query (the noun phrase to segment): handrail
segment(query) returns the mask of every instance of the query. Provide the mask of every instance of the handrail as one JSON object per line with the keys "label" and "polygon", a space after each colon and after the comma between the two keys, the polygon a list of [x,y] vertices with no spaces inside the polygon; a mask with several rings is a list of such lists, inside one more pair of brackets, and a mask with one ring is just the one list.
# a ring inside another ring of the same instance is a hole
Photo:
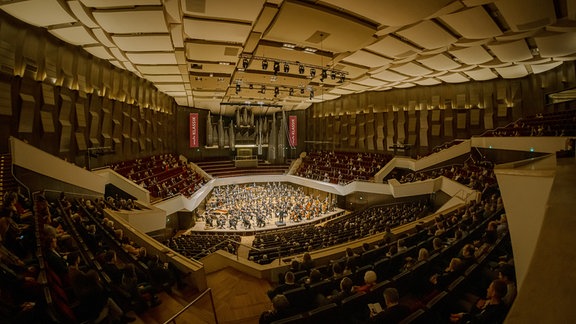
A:
{"label": "handrail", "polygon": [[218,321],[216,311],[212,294],[212,288],[208,288],[192,301],[185,306],[179,311],[171,317],[166,321],[162,324],[176,323],[176,318],[189,309],[190,307],[207,294],[211,295],[210,296],[211,304],[214,317],[216,324],[218,324]]}

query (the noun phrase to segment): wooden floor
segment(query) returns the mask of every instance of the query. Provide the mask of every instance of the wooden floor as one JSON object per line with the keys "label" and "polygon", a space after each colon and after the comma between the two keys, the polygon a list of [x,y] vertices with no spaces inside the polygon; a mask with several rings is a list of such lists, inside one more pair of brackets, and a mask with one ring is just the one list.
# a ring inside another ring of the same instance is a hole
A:
{"label": "wooden floor", "polygon": [[[245,324],[258,323],[260,314],[271,307],[271,303],[266,294],[271,287],[267,280],[257,279],[231,268],[226,268],[217,272],[207,275],[208,286],[212,289],[212,294],[218,322],[214,319],[214,314],[207,294],[200,301],[180,316],[175,323],[205,324],[203,323]],[[163,293],[159,294],[162,304],[141,314],[128,314],[137,318],[135,324],[163,323],[180,310],[199,295],[197,292],[192,292],[187,289],[181,290],[176,290],[171,294]]]}

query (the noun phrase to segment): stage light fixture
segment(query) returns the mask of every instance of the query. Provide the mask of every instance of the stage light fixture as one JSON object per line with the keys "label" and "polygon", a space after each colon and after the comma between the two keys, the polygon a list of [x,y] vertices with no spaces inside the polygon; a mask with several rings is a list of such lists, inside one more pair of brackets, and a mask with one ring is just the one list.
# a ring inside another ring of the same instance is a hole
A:
{"label": "stage light fixture", "polygon": [[312,100],[314,96],[314,90],[312,90],[310,91],[310,95],[309,99]]}
{"label": "stage light fixture", "polygon": [[310,71],[310,77],[313,78],[315,77],[316,73],[316,72],[315,68],[311,68]]}
{"label": "stage light fixture", "polygon": [[300,74],[304,74],[305,70],[305,68],[301,63],[298,68],[299,75]]}
{"label": "stage light fixture", "polygon": [[284,65],[283,69],[284,73],[289,73],[290,69],[290,67],[288,63],[284,63]]}
{"label": "stage light fixture", "polygon": [[277,61],[275,61],[273,65],[273,69],[274,75],[277,75],[280,70],[280,63]]}
{"label": "stage light fixture", "polygon": [[335,71],[331,71],[331,75],[330,75],[332,80],[335,80],[336,78],[336,72]]}
{"label": "stage light fixture", "polygon": [[249,87],[249,89],[253,89],[253,84],[250,84]]}
{"label": "stage light fixture", "polygon": [[279,87],[275,87],[274,90],[274,97],[277,97],[278,96],[280,92]]}
{"label": "stage light fixture", "polygon": [[300,94],[304,94],[305,91],[304,88],[301,88],[300,90]]}
{"label": "stage light fixture", "polygon": [[340,78],[339,83],[344,83],[346,76],[345,78],[345,74],[341,74]]}
{"label": "stage light fixture", "polygon": [[289,90],[289,95],[292,96],[294,95],[294,90],[295,89],[291,88]]}
{"label": "stage light fixture", "polygon": [[265,85],[262,85],[261,87],[261,91],[259,91],[263,94],[265,94],[266,90],[266,89]]}
{"label": "stage light fixture", "polygon": [[262,68],[263,70],[267,70],[268,66],[268,62],[266,59],[262,61]]}
{"label": "stage light fixture", "polygon": [[320,81],[323,82],[327,77],[327,73],[326,69],[322,69]]}
{"label": "stage light fixture", "polygon": [[241,91],[241,87],[239,83],[237,83],[236,86],[236,94],[237,94]]}
{"label": "stage light fixture", "polygon": [[242,62],[242,67],[245,69],[247,69],[249,65],[249,60],[246,58],[244,58]]}

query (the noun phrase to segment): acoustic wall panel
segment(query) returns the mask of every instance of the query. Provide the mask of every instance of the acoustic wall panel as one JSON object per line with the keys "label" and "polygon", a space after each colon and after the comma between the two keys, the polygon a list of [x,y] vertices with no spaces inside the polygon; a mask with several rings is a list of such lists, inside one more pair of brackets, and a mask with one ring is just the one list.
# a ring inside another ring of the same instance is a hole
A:
{"label": "acoustic wall panel", "polygon": [[11,116],[12,116],[12,105],[11,88],[11,84],[7,82],[0,82],[0,115]]}
{"label": "acoustic wall panel", "polygon": [[31,95],[21,93],[20,96],[22,102],[20,109],[20,120],[18,126],[18,133],[32,133],[34,124],[35,102],[35,98]]}

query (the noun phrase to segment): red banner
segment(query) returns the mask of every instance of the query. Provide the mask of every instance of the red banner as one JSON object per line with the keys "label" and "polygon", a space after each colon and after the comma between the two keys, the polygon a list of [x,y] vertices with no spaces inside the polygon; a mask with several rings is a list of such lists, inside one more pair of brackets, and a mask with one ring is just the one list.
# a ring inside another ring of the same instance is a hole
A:
{"label": "red banner", "polygon": [[293,115],[291,115],[290,117],[289,115],[288,126],[288,138],[289,144],[292,148],[293,147],[297,146],[297,116]]}
{"label": "red banner", "polygon": [[198,147],[199,146],[198,127],[198,113],[190,113],[189,119],[190,125],[189,124],[190,132],[190,148]]}

